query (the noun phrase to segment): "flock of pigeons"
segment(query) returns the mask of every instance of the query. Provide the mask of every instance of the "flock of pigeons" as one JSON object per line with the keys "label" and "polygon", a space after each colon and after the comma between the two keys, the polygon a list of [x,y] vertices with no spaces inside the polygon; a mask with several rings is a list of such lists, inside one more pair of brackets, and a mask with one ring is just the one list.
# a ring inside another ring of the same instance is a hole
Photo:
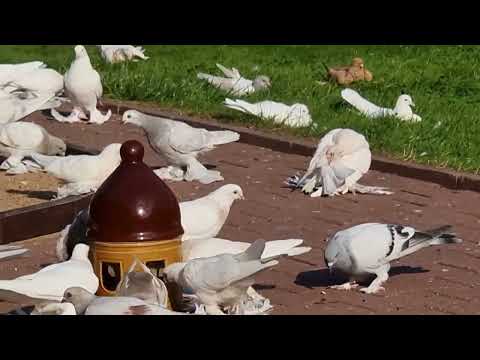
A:
{"label": "flock of pigeons", "polygon": [[[207,196],[180,204],[182,226],[185,232],[182,239],[182,262],[168,266],[159,275],[161,280],[138,260],[122,278],[115,297],[95,297],[99,283],[88,257],[89,248],[86,233],[90,209],[82,210],[70,225],[65,228],[57,243],[58,264],[51,265],[36,273],[11,280],[0,281],[0,299],[20,304],[29,303],[36,307],[32,314],[97,315],[241,314],[266,314],[272,309],[271,303],[252,288],[255,274],[278,264],[280,257],[301,255],[310,251],[311,247],[302,247],[303,239],[245,242],[233,241],[217,238],[235,201],[245,198],[239,185],[230,184],[221,187]],[[19,121],[35,111],[50,109],[54,120],[69,123],[85,121],[99,125],[109,120],[112,112],[102,113],[97,109],[103,93],[100,74],[92,67],[86,48],[75,46],[75,59],[64,76],[38,62],[15,65],[0,65],[0,151],[7,157],[0,167],[11,175],[33,171],[44,171],[62,180],[64,184],[57,190],[57,198],[94,192],[120,164],[120,144],[110,144],[98,155],[79,155],[65,156],[66,146],[64,141],[50,134],[38,124]],[[401,225],[369,223],[342,230],[330,237],[325,252],[325,263],[329,269],[346,277],[346,283],[333,288],[347,290],[356,286],[356,282],[374,278],[371,283],[360,291],[370,294],[383,290],[382,285],[387,281],[391,262],[428,246],[462,242],[448,226],[424,231]],[[123,113],[123,122],[143,128],[153,149],[168,162],[168,166],[156,171],[157,176],[169,181],[196,181],[205,184],[224,180],[220,172],[209,170],[198,160],[198,156],[219,146],[240,140],[239,134],[232,131],[211,131],[191,127],[183,122],[147,115],[135,110]],[[322,138],[305,174],[287,179],[286,184],[313,197],[342,195],[348,192],[386,195],[393,194],[387,188],[361,185],[357,182],[370,170],[371,156],[369,145],[364,136],[351,129],[333,129]],[[251,104],[242,100],[225,99],[225,106],[293,127],[310,126],[312,122],[307,106],[301,104],[287,105],[270,101]],[[225,77],[200,73],[197,77],[224,91],[239,97],[272,87],[269,77],[260,76],[253,80],[244,79],[236,68],[228,69],[218,64]],[[409,95],[401,95],[394,109],[381,108],[367,101],[354,91],[347,88],[341,92],[344,99],[370,118],[395,117],[404,121],[421,121],[420,117],[412,112],[413,101]],[[147,59],[142,48],[125,45],[100,45],[100,50],[105,61],[112,63],[140,58]],[[0,247],[0,259],[21,255],[28,250],[13,246]],[[54,109],[68,101],[74,108],[67,117]],[[167,309],[169,297],[178,299],[182,312]],[[142,272],[134,271],[137,265],[143,268]]]}

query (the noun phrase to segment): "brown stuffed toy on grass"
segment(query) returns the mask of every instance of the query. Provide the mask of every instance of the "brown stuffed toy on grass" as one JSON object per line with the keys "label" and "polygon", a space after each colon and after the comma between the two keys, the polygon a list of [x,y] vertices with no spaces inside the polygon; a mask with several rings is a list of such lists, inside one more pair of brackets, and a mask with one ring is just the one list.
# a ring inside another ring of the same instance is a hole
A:
{"label": "brown stuffed toy on grass", "polygon": [[359,58],[354,58],[350,66],[347,66],[330,68],[324,64],[327,70],[328,76],[329,78],[334,80],[340,85],[348,85],[354,82],[359,81],[372,81],[373,77],[372,73],[365,68],[363,59]]}

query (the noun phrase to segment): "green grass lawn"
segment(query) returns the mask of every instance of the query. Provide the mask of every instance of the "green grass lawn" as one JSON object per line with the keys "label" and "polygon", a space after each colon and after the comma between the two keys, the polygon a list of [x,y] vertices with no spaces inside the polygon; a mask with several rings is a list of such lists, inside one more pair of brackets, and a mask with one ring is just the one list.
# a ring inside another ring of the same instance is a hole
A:
{"label": "green grass lawn", "polygon": [[[215,63],[237,67],[243,75],[250,78],[260,74],[269,75],[274,83],[271,90],[246,97],[247,101],[273,100],[288,103],[302,102],[308,106],[314,120],[318,125],[316,129],[288,130],[296,134],[317,137],[333,128],[348,127],[363,133],[369,141],[374,152],[402,159],[476,173],[480,171],[480,125],[478,118],[480,99],[480,46],[243,46],[145,46],[151,59],[146,62],[110,65],[103,63],[96,48],[92,46],[87,47],[94,67],[102,74],[106,96],[116,99],[154,102],[164,107],[178,108],[192,114],[206,115],[230,122],[253,123],[260,127],[274,128],[272,124],[263,124],[251,117],[223,107],[224,94],[196,79],[198,71],[217,73]],[[415,110],[424,120],[418,124],[410,124],[391,119],[369,120],[352,110],[342,102],[340,95],[341,87],[331,84],[322,86],[316,82],[324,77],[323,61],[329,65],[348,64],[354,55],[364,58],[367,68],[374,73],[374,82],[352,85],[362,96],[379,105],[393,107],[402,90],[411,95],[417,106]],[[67,69],[74,56],[73,46],[9,46],[0,47],[0,63],[8,63],[41,60],[62,73]]]}

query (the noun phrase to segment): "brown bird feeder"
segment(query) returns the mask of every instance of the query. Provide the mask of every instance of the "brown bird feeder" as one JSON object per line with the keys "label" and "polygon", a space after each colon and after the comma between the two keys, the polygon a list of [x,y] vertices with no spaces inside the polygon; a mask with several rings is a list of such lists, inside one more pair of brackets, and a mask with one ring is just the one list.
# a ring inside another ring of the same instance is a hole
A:
{"label": "brown bird feeder", "polygon": [[98,295],[105,296],[113,296],[118,285],[134,261],[136,257],[145,263],[156,276],[161,275],[161,270],[170,264],[182,261],[181,250],[181,237],[183,233],[179,204],[173,192],[143,161],[144,151],[143,145],[136,141],[127,141],[120,149],[122,161],[119,166],[95,193],[90,205],[90,216],[87,237],[91,247],[91,259],[96,274],[100,280]]}

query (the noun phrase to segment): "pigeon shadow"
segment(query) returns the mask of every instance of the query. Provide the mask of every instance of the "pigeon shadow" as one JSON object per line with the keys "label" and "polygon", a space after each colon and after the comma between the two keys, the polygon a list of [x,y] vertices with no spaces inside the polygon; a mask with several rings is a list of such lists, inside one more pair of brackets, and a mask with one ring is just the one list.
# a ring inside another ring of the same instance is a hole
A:
{"label": "pigeon shadow", "polygon": [[216,169],[217,167],[216,165],[208,164],[202,164],[209,170]]}
{"label": "pigeon shadow", "polygon": [[1,313],[0,315],[8,316],[9,315],[19,316],[26,315],[30,315],[33,311],[35,307],[33,306],[28,306],[26,307],[18,308],[10,311],[6,313]]}
{"label": "pigeon shadow", "polygon": [[51,200],[56,196],[56,192],[48,191],[41,191],[21,190],[17,190],[11,189],[6,191],[8,192],[6,193],[14,194],[18,194],[25,195],[29,198],[33,198],[43,200]]}
{"label": "pigeon shadow", "polygon": [[[319,287],[328,287],[345,283],[348,279],[348,278],[338,274],[331,275],[329,269],[322,269],[318,270],[310,271],[300,273],[295,280],[295,284],[311,289]],[[389,274],[390,278],[396,276],[403,274],[410,274],[425,273],[430,271],[421,267],[401,266],[391,267]],[[366,280],[359,283],[363,284],[367,284],[373,279],[373,275],[370,279],[364,279]]]}
{"label": "pigeon shadow", "polygon": [[391,277],[396,276],[403,274],[409,274],[426,273],[431,271],[421,267],[401,266],[395,266],[397,267],[392,267],[389,273],[390,278]]}
{"label": "pigeon shadow", "polygon": [[261,291],[262,290],[268,290],[275,289],[276,287],[275,285],[271,284],[255,284],[252,286],[257,292],[257,290]]}

